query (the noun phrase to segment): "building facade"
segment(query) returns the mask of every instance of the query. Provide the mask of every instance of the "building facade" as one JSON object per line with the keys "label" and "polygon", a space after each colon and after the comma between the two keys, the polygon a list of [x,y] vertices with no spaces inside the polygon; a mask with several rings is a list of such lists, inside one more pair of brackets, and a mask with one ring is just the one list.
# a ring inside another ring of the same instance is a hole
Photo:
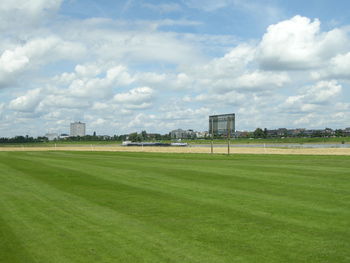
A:
{"label": "building facade", "polygon": [[79,122],[75,122],[70,124],[70,136],[73,137],[79,136],[81,137],[86,135],[86,127],[85,123]]}
{"label": "building facade", "polygon": [[209,116],[209,134],[212,135],[221,137],[225,137],[229,135],[231,137],[233,137],[235,133],[235,115],[236,114],[233,113],[229,114],[215,115]]}
{"label": "building facade", "polygon": [[196,133],[192,130],[186,130],[178,129],[170,132],[170,135],[171,139],[194,139],[196,137]]}

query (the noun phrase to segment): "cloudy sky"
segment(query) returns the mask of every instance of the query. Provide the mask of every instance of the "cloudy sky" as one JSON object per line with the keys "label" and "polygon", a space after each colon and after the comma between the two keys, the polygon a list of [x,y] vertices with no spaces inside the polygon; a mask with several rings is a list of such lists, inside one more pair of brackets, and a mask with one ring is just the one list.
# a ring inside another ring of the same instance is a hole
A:
{"label": "cloudy sky", "polygon": [[27,134],[33,136],[43,135],[47,132],[68,133],[71,121],[82,121],[87,123],[87,133],[107,134],[112,135],[144,130],[151,132],[166,133],[175,128],[191,129],[203,131],[208,129],[208,114],[236,113],[236,129],[241,130],[252,130],[258,127],[265,128],[322,128],[326,127],[339,128],[350,127],[350,5],[347,0],[311,0],[307,1],[261,0],[252,1],[246,0],[1,0],[0,7],[0,137]]}

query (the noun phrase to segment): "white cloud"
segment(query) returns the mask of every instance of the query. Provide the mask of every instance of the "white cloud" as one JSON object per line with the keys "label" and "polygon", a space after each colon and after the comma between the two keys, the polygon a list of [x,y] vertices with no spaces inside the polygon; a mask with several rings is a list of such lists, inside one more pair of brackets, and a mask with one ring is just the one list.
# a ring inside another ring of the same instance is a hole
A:
{"label": "white cloud", "polygon": [[205,102],[207,106],[208,105],[216,105],[220,104],[221,106],[223,105],[236,106],[244,104],[244,102],[248,100],[248,96],[244,95],[246,94],[239,93],[235,91],[231,91],[231,92],[224,93],[218,94],[219,93],[209,94],[202,94],[198,95],[193,98],[186,96],[184,99],[185,102]]}
{"label": "white cloud", "polygon": [[102,126],[107,124],[109,122],[105,119],[101,118],[96,118],[98,119],[92,119],[91,122],[91,126],[94,127]]}
{"label": "white cloud", "polygon": [[241,92],[262,91],[272,90],[283,87],[286,84],[290,82],[289,75],[285,72],[278,72],[258,70],[255,65],[256,51],[256,47],[249,45],[243,44],[234,48],[222,57],[211,61],[203,66],[194,67],[188,70],[188,78],[195,82],[195,86],[199,89],[211,90],[220,93],[235,90],[241,90]]}
{"label": "white cloud", "polygon": [[14,1],[10,0],[2,0],[0,7],[0,12],[20,11],[24,13],[28,13],[34,16],[46,11],[51,10],[57,10],[60,6],[63,0],[18,0]]}
{"label": "white cloud", "polygon": [[142,73],[137,73],[135,77],[136,77],[137,81],[145,85],[157,86],[164,83],[166,80],[167,82],[168,76],[165,74],[160,74],[153,72],[140,72]]}
{"label": "white cloud", "polygon": [[0,60],[0,71],[8,73],[13,73],[13,72],[21,70],[29,61],[28,57],[23,54],[18,53],[20,52],[16,52],[9,50],[7,50],[1,55]]}
{"label": "white cloud", "polygon": [[123,86],[125,86],[129,85],[134,82],[134,78],[127,72],[127,68],[125,66],[119,65],[114,67],[113,67],[108,70],[106,75],[107,79],[111,80],[112,81],[116,81],[117,84]]}
{"label": "white cloud", "polygon": [[[3,99],[0,103],[2,118],[23,120],[17,127],[24,127],[24,123],[35,122],[37,126],[45,120],[45,127],[59,127],[72,120],[83,120],[93,127],[119,133],[137,129],[165,132],[177,128],[207,129],[207,116],[213,113],[237,112],[237,129],[252,129],[258,126],[270,128],[297,125],[311,125],[313,118],[320,118],[321,114],[336,116],[343,121],[349,120],[349,105],[342,96],[342,87],[347,88],[339,79],[349,79],[350,72],[348,39],[345,28],[322,32],[319,21],[297,16],[271,26],[261,41],[239,41],[233,36],[211,36],[192,33],[170,32],[170,26],[165,33],[158,29],[162,26],[185,25],[199,25],[196,21],[166,19],[151,21],[138,20],[132,21],[98,18],[61,21],[50,29],[46,24],[25,36],[20,34],[18,40],[6,39],[0,42],[0,85]],[[214,10],[224,5],[243,6],[243,1],[211,1],[209,9]],[[52,11],[60,7],[53,4],[61,1],[52,1],[52,7],[47,8]],[[17,84],[20,88],[4,89]],[[323,124],[324,119],[313,123]],[[26,90],[16,98],[19,91]],[[297,92],[292,89],[302,86]],[[246,9],[255,8],[247,4]],[[41,0],[41,6],[46,4]]]}
{"label": "white cloud", "polygon": [[5,30],[10,31],[16,28],[22,30],[22,29],[37,25],[43,19],[50,14],[55,13],[60,7],[63,1],[64,0],[15,0],[17,1],[9,0],[2,0],[0,6],[0,30]]}
{"label": "white cloud", "polygon": [[153,72],[146,72],[144,73],[139,73],[135,75],[135,78],[139,84],[151,86],[160,90],[169,90],[167,89],[176,90],[184,90],[192,88],[193,82],[194,80],[185,73],[182,72],[177,74],[160,74]]}
{"label": "white cloud", "polygon": [[[90,52],[89,57],[102,61],[118,61],[125,64],[132,63],[136,63],[140,64],[147,63],[158,63],[183,64],[194,63],[201,59],[200,50],[189,42],[180,38],[179,34],[168,32],[161,32],[156,29],[163,23],[148,21],[140,21],[139,24],[132,24],[132,26],[128,23],[112,20],[105,20],[97,22],[95,21],[88,20],[77,23],[73,22],[67,25],[62,25],[69,28],[64,30],[64,38],[74,42],[82,42]],[[170,23],[167,21],[165,25]]]}
{"label": "white cloud", "polygon": [[259,46],[258,57],[261,67],[265,69],[282,70],[297,70],[323,67],[328,60],[348,48],[348,38],[345,30],[335,29],[328,32],[321,32],[320,25],[320,21],[316,18],[313,22],[308,18],[300,16],[296,16],[291,19],[280,22],[274,25],[269,26]]}
{"label": "white cloud", "polygon": [[111,105],[107,104],[109,103],[99,102],[95,102],[92,107],[92,110],[102,111],[106,112],[105,111],[111,108]]}
{"label": "white cloud", "polygon": [[349,101],[348,103],[341,102],[337,102],[334,106],[334,108],[338,111],[350,111],[350,105]]}
{"label": "white cloud", "polygon": [[25,95],[16,98],[9,103],[9,109],[14,110],[22,112],[31,112],[35,110],[39,103],[41,99],[41,89],[36,89],[28,91]]}
{"label": "white cloud", "polygon": [[315,122],[316,119],[318,123],[317,122],[316,126],[321,125],[322,125],[322,121],[319,121],[321,120],[316,117],[318,117],[317,115],[313,113],[309,113],[299,118],[293,122],[296,125],[302,125],[300,126],[306,125],[310,127],[310,123]]}
{"label": "white cloud", "polygon": [[350,52],[344,54],[340,54],[332,58],[329,62],[327,66],[322,69],[321,70],[312,72],[311,74],[314,79],[324,79],[331,78],[346,79],[350,79]]}
{"label": "white cloud", "polygon": [[3,116],[3,113],[5,109],[5,103],[0,103],[0,118],[4,117]]}
{"label": "white cloud", "polygon": [[68,91],[71,96],[85,98],[102,98],[107,97],[112,95],[112,87],[111,82],[109,79],[105,78],[79,79],[80,78],[73,80],[69,87]]}
{"label": "white cloud", "polygon": [[33,63],[37,64],[42,63],[40,64],[58,60],[67,58],[72,59],[81,57],[86,52],[85,48],[83,44],[79,42],[66,41],[59,37],[54,35],[53,35],[42,38],[36,38],[31,40],[24,45],[16,48],[16,52],[21,53],[27,54],[29,58],[33,60]]}
{"label": "white cloud", "polygon": [[[289,76],[285,73],[278,73],[258,71],[253,71],[255,72],[250,72],[242,75],[236,78],[231,85],[231,87],[248,90],[250,89],[254,90],[261,89],[265,90],[277,87],[281,87],[290,81]],[[222,86],[225,87],[224,83]]]}
{"label": "white cloud", "polygon": [[12,49],[5,50],[0,56],[0,88],[6,87],[13,82],[26,71],[33,70],[41,66],[54,61],[58,61],[64,59],[69,56],[72,59],[81,56],[85,51],[84,47],[80,44],[62,40],[59,37],[53,36],[42,38],[35,38],[22,45],[17,46]]}
{"label": "white cloud", "polygon": [[329,81],[321,81],[312,86],[306,87],[302,89],[299,95],[289,96],[280,107],[290,112],[310,112],[323,110],[325,106],[329,105],[341,94],[342,90],[342,86],[334,80]]}
{"label": "white cloud", "polygon": [[[80,65],[79,63],[77,66],[76,64],[75,71],[76,75],[79,77],[85,78],[94,77],[101,73],[101,69],[98,65],[94,64]],[[65,73],[61,76],[64,78],[63,80],[69,79],[69,75],[66,73]]]}
{"label": "white cloud", "polygon": [[138,114],[134,116],[134,117],[127,125],[128,129],[130,130],[134,129],[136,131],[145,130],[143,129],[151,128],[155,127],[159,122],[156,121],[156,116],[152,114],[138,113]]}
{"label": "white cloud", "polygon": [[46,94],[46,95],[42,100],[39,105],[38,109],[42,112],[46,112],[51,110],[68,109],[85,109],[91,106],[91,102],[87,100],[83,100],[69,96],[69,94]]}
{"label": "white cloud", "polygon": [[142,109],[149,108],[152,104],[151,105],[152,100],[154,97],[154,91],[152,88],[146,87],[140,87],[132,89],[125,93],[119,93],[114,96],[113,101],[117,103],[121,104],[127,108],[128,109]]}
{"label": "white cloud", "polygon": [[134,82],[134,78],[129,73],[127,68],[122,65],[114,65],[112,66],[108,65],[92,64],[80,65],[80,64],[75,67],[75,71],[70,73],[65,72],[59,76],[55,76],[53,79],[53,85],[62,85],[65,90],[66,88],[66,95],[69,96],[84,98],[108,98],[113,96],[113,90],[118,87],[128,86]]}
{"label": "white cloud", "polygon": [[15,76],[23,70],[29,62],[29,61],[28,57],[23,54],[19,54],[15,52],[10,50],[7,50],[1,55],[0,60],[0,88],[5,87],[14,80]]}
{"label": "white cloud", "polygon": [[250,63],[254,61],[256,54],[256,47],[252,45],[244,44],[240,44],[232,49],[232,50],[220,58],[215,59],[209,64],[203,67],[204,73],[219,76],[223,76],[234,73],[240,73],[245,70]]}
{"label": "white cloud", "polygon": [[338,55],[331,60],[330,65],[332,76],[350,79],[350,52],[347,53]]}

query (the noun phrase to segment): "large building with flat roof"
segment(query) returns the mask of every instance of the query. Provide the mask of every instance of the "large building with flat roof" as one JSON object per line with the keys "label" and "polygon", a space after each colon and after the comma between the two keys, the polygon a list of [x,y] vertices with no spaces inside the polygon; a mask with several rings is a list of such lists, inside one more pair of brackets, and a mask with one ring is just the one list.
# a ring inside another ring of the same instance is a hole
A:
{"label": "large building with flat roof", "polygon": [[233,137],[235,133],[235,115],[236,114],[232,113],[231,114],[227,114],[215,115],[209,116],[209,134],[215,136],[226,137],[229,133],[230,137]]}
{"label": "large building with flat roof", "polygon": [[70,124],[70,136],[73,137],[79,136],[81,137],[86,135],[85,133],[86,127],[85,123],[79,122],[75,122]]}
{"label": "large building with flat roof", "polygon": [[171,139],[194,139],[196,137],[196,133],[192,130],[186,130],[178,129],[170,132]]}

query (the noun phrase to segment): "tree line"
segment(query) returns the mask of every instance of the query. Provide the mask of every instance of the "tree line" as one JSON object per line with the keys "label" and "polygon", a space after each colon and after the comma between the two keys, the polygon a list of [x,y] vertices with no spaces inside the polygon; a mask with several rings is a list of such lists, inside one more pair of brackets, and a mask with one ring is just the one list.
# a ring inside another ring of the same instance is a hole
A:
{"label": "tree line", "polygon": [[[129,140],[135,142],[139,142],[147,140],[161,141],[162,140],[170,140],[170,135],[168,134],[163,135],[159,134],[148,134],[145,130],[140,133],[134,132],[135,133],[121,135],[105,136],[97,135],[94,131],[93,135],[77,136],[65,136],[61,138],[57,138],[53,139],[54,142],[65,141],[77,142],[82,141],[124,141]],[[3,137],[0,138],[0,143],[17,143],[15,144],[24,143],[45,143],[49,141],[48,137],[42,136],[35,138],[27,135],[25,136],[16,136],[11,138]]]}

